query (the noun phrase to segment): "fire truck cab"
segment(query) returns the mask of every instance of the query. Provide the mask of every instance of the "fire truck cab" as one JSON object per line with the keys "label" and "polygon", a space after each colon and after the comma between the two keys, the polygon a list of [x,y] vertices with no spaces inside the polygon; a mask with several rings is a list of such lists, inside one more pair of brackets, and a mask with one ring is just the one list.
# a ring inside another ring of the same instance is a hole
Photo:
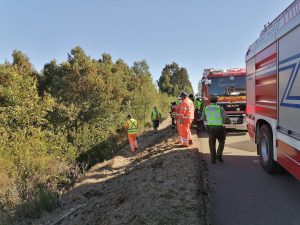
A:
{"label": "fire truck cab", "polygon": [[206,106],[210,103],[209,95],[214,95],[218,96],[218,104],[222,106],[226,112],[230,120],[230,123],[224,125],[226,128],[246,130],[246,123],[245,119],[246,107],[246,94],[245,69],[236,68],[234,69],[205,69],[203,75],[201,82],[201,89],[202,97]]}
{"label": "fire truck cab", "polygon": [[247,125],[249,134],[252,140],[256,142],[261,164],[267,172],[272,173],[280,170],[279,164],[300,180],[300,0],[296,0],[275,19],[269,24],[265,26],[259,37],[249,48],[245,57],[247,74],[246,78],[247,84],[247,107],[246,111],[247,117]]}

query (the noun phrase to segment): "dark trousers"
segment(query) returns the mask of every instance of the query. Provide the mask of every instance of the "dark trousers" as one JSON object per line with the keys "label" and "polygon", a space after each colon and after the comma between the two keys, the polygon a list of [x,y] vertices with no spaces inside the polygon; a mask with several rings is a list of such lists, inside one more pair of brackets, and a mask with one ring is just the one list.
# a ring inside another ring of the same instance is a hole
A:
{"label": "dark trousers", "polygon": [[176,121],[175,118],[171,117],[172,119],[172,125],[175,126],[176,125]]}
{"label": "dark trousers", "polygon": [[[222,126],[207,126],[208,130],[209,138],[209,143],[210,151],[212,159],[216,159],[216,156],[221,157],[222,157],[222,155],[224,148],[226,136],[225,134],[226,134],[225,128]],[[219,143],[218,148],[216,153],[216,141],[217,139]]]}
{"label": "dark trousers", "polygon": [[161,121],[157,120],[153,120],[153,125],[154,129],[157,129],[159,126],[159,122]]}
{"label": "dark trousers", "polygon": [[197,110],[197,116],[194,118],[197,118],[197,131],[200,132],[205,131],[204,123],[202,119],[201,121],[202,113],[200,110]]}

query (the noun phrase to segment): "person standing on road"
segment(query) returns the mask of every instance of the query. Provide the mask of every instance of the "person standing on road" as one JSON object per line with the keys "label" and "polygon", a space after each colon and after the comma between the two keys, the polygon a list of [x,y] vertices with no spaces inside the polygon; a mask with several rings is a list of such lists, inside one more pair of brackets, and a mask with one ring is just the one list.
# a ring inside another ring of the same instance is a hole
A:
{"label": "person standing on road", "polygon": [[[195,98],[193,94],[189,94],[188,98],[189,96],[189,98],[193,103],[194,108],[194,112],[191,113],[194,113],[194,118],[198,118],[196,117],[195,116],[195,109],[196,107],[195,102]],[[191,124],[191,127],[196,129],[197,127],[197,120],[193,120]]]}
{"label": "person standing on road", "polygon": [[159,124],[161,120],[161,115],[160,110],[159,112],[156,106],[153,109],[152,114],[151,112],[151,117],[153,124],[154,129],[154,133],[156,133],[159,126]]}
{"label": "person standing on road", "polygon": [[194,102],[195,98],[193,94],[189,94],[189,96],[188,96],[191,101]]}
{"label": "person standing on road", "polygon": [[138,129],[138,125],[137,120],[136,120],[129,115],[128,114],[126,123],[125,126],[126,130],[127,128],[128,134],[128,138],[130,146],[131,152],[136,152],[134,151],[138,150],[137,137]]}
{"label": "person standing on road", "polygon": [[182,120],[180,113],[180,106],[182,101],[180,96],[178,96],[178,100],[176,102],[176,123],[177,131],[179,135],[179,138],[177,142],[175,143],[178,144],[183,144],[182,136],[181,132],[182,128],[182,124],[181,120]]}
{"label": "person standing on road", "polygon": [[196,109],[199,114],[201,114],[202,108],[202,102],[200,98],[198,98],[200,97],[196,98]]}
{"label": "person standing on road", "polygon": [[202,98],[197,97],[199,98],[196,98],[195,117],[197,120],[196,125],[197,123],[197,130],[200,131],[202,130],[203,124],[201,123],[202,119],[201,121],[202,116],[203,106],[201,99]]}
{"label": "person standing on road", "polygon": [[188,144],[193,144],[190,128],[192,122],[194,118],[194,103],[186,96],[188,96],[186,92],[181,92],[180,96],[182,100],[182,102],[180,106],[180,113],[181,119],[179,120],[181,124],[181,134],[183,143],[182,144],[183,147],[187,147],[190,145]]}
{"label": "person standing on road", "polygon": [[[209,145],[211,156],[211,161],[213,164],[216,163],[217,158],[220,162],[224,162],[222,156],[225,143],[226,136],[226,132],[222,122],[225,122],[229,120],[229,119],[224,109],[220,106],[216,104],[218,99],[218,97],[214,95],[210,95],[210,103],[209,105],[205,107],[203,114],[202,112],[202,117],[203,121],[206,121],[207,129],[209,136]],[[216,153],[216,141],[217,139],[219,143],[218,148]]]}

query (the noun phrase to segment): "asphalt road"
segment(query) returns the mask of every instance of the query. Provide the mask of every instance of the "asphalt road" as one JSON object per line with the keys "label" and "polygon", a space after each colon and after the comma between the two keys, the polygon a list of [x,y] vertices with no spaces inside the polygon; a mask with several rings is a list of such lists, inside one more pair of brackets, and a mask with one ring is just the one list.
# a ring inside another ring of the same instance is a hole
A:
{"label": "asphalt road", "polygon": [[256,153],[256,146],[251,142],[247,133],[231,132],[227,136],[224,152],[224,163],[211,164],[210,160],[208,144],[208,137],[204,134],[200,134],[200,150],[206,154],[211,181],[213,184],[213,225],[300,225],[300,182],[286,172],[281,174],[273,175],[267,174],[261,167],[259,163],[259,159]]}

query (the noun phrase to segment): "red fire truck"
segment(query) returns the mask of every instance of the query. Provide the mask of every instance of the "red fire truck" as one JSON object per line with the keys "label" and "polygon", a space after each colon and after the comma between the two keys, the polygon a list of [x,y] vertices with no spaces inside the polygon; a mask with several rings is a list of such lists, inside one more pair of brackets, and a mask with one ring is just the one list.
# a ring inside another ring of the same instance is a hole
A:
{"label": "red fire truck", "polygon": [[300,180],[300,74],[300,0],[296,0],[273,21],[269,24],[265,26],[259,37],[249,48],[246,54],[247,86],[247,125],[249,134],[253,141],[255,141],[262,166],[267,172],[272,173],[280,170],[279,164]]}
{"label": "red fire truck", "polygon": [[224,124],[226,128],[242,129],[246,130],[246,123],[245,119],[246,111],[246,86],[245,77],[246,73],[245,69],[230,69],[220,70],[210,68],[212,69],[205,69],[203,75],[201,82],[201,89],[203,89],[198,92],[202,93],[202,97],[206,106],[210,101],[209,95],[214,95],[218,96],[218,104],[222,106],[226,112],[230,120],[230,123]]}

